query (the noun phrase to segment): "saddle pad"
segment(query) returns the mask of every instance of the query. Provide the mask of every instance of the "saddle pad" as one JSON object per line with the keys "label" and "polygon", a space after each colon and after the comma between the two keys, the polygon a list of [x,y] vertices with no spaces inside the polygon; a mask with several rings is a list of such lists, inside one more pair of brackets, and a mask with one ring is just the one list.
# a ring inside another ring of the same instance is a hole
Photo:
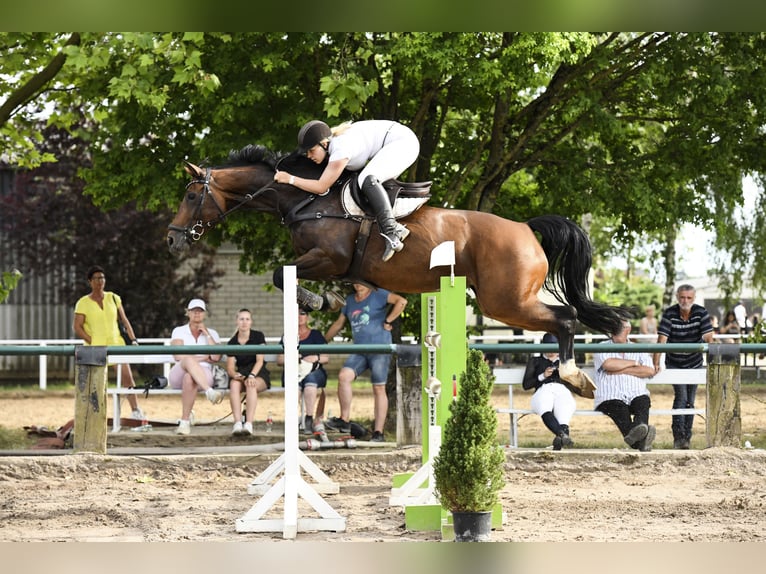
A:
{"label": "saddle pad", "polygon": [[[393,207],[393,214],[395,218],[402,218],[412,213],[418,209],[429,200],[430,196],[422,197],[403,197],[400,195],[396,200]],[[354,200],[347,182],[343,187],[341,197],[342,206],[346,213],[352,216],[359,217],[367,215]]]}

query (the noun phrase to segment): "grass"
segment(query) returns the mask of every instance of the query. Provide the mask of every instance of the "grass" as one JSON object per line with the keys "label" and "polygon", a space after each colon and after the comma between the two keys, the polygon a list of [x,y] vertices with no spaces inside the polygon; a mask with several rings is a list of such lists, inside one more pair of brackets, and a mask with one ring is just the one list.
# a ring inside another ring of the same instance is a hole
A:
{"label": "grass", "polygon": [[26,432],[22,429],[10,429],[0,426],[0,450],[9,450],[28,449],[33,443],[33,441],[27,437]]}

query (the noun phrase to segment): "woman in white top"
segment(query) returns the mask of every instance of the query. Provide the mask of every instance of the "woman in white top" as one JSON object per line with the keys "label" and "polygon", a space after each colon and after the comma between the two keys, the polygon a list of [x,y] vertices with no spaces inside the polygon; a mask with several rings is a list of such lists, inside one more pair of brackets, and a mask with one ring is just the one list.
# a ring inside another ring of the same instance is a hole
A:
{"label": "woman in white top", "polygon": [[[223,398],[223,392],[213,389],[213,382],[212,363],[218,362],[221,358],[221,354],[202,354],[198,355],[184,354],[174,355],[176,362],[169,374],[169,387],[182,390],[182,416],[175,433],[185,435],[190,434],[190,417],[198,390],[204,391],[209,401],[214,404],[220,403]],[[221,338],[215,330],[204,325],[206,314],[206,303],[200,299],[192,299],[187,306],[188,323],[174,328],[171,337],[171,345],[218,345]]]}
{"label": "woman in white top", "polygon": [[358,182],[373,211],[387,245],[381,260],[386,261],[403,248],[403,240],[409,235],[409,229],[395,221],[388,196],[383,187],[382,182],[398,176],[416,161],[419,151],[419,141],[411,129],[397,122],[388,120],[368,120],[344,124],[332,129],[322,121],[312,120],[302,127],[298,135],[299,150],[317,164],[328,163],[318,180],[300,178],[285,172],[277,171],[274,177],[275,181],[292,185],[311,193],[322,195],[335,183],[345,169],[359,171]]}

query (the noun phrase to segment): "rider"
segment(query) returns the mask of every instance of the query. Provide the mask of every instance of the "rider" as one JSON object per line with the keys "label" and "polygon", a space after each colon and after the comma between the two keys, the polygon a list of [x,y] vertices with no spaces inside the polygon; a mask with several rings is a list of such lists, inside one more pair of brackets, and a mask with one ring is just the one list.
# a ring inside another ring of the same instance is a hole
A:
{"label": "rider", "polygon": [[358,176],[358,182],[373,211],[386,245],[382,260],[386,261],[403,248],[403,241],[409,234],[409,230],[394,219],[388,195],[382,185],[383,181],[396,177],[415,162],[419,152],[419,141],[411,129],[397,122],[388,120],[369,120],[345,123],[332,129],[323,121],[313,120],[303,125],[298,134],[299,151],[318,164],[328,162],[319,180],[300,178],[285,172],[277,171],[273,179],[279,183],[286,183],[308,192],[322,195],[335,183],[345,169],[356,171],[361,170]]}

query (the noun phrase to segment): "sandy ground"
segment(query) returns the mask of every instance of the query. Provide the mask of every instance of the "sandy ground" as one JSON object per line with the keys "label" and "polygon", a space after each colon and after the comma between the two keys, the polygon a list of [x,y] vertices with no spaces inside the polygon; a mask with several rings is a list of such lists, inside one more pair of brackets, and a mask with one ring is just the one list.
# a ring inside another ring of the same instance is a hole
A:
{"label": "sandy ground", "polygon": [[[169,455],[151,449],[138,455],[134,449],[153,445],[178,446],[171,429],[140,433],[123,431],[109,438],[111,451],[106,455],[68,453],[44,456],[24,451],[0,457],[0,538],[13,542],[38,541],[283,541],[283,530],[239,534],[234,526],[262,497],[248,494],[248,487],[280,455],[230,438],[226,404],[213,406],[201,399],[194,409],[199,421],[225,420],[214,429],[194,428],[193,439],[212,446],[212,452]],[[591,436],[615,436],[614,447],[596,450],[580,447],[555,453],[545,448],[508,449],[506,468],[507,485],[500,494],[505,523],[491,535],[495,541],[561,542],[584,541],[742,541],[763,542],[766,538],[766,451],[760,449],[704,448],[704,423],[699,426],[698,448],[679,452],[660,447],[649,454],[630,451],[620,443],[608,421],[591,421],[596,417],[581,417],[573,427],[573,436],[585,445]],[[390,443],[382,447],[309,453],[310,458],[330,481],[339,485],[339,493],[319,496],[346,521],[344,531],[300,530],[296,539],[308,541],[441,541],[440,531],[408,529],[403,507],[389,505],[394,474],[416,471],[421,465],[420,447],[400,447]],[[72,396],[62,393],[18,395],[0,396],[0,420],[9,428],[31,424],[59,425],[71,418]],[[750,437],[764,433],[766,417],[761,398],[749,399],[743,394],[743,431]],[[178,398],[154,396],[140,401],[154,419],[178,417]],[[261,420],[267,411],[282,412],[281,394],[264,395],[258,408],[259,432],[253,444],[281,439],[278,433],[264,434]],[[539,436],[543,447],[549,441],[539,421],[527,416],[523,421],[522,437]],[[321,516],[304,498],[298,500],[298,514],[302,519]],[[284,498],[278,495],[265,518],[282,519]],[[658,419],[658,443],[669,442],[669,420]],[[361,395],[355,403],[355,413],[363,417],[369,402]],[[507,438],[507,422],[502,417],[500,435]],[[655,394],[655,403],[670,400],[661,394]],[[120,447],[134,450],[132,455],[119,454]]]}

